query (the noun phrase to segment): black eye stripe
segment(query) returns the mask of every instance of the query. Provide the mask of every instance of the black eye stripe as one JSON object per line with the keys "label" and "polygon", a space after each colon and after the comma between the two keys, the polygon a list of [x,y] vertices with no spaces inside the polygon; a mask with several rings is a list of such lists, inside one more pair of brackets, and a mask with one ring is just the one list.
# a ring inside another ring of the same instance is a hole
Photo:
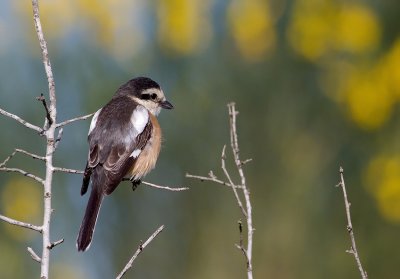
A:
{"label": "black eye stripe", "polygon": [[145,100],[149,100],[150,98],[150,94],[142,94],[141,97],[141,99]]}
{"label": "black eye stripe", "polygon": [[151,97],[153,100],[157,98],[157,94],[156,93],[152,93],[154,94],[151,94]]}

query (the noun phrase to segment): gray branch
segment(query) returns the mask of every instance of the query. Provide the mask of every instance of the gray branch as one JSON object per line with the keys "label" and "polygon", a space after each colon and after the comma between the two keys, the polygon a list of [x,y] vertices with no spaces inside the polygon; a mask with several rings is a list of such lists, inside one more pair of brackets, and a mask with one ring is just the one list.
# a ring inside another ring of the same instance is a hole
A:
{"label": "gray branch", "polygon": [[36,262],[41,263],[41,259],[34,251],[31,247],[28,247],[27,250],[31,256],[33,260],[38,261]]}
{"label": "gray branch", "polygon": [[212,171],[210,171],[207,177],[205,176],[194,175],[187,173],[186,172],[186,177],[188,178],[192,178],[200,180],[201,182],[208,181],[215,182],[215,183],[230,187],[234,187],[238,189],[243,189],[243,187],[239,185],[233,185],[228,182],[224,181],[221,180],[216,177]]}
{"label": "gray branch", "polygon": [[135,260],[139,255],[154,238],[164,229],[164,225],[162,225],[146,240],[143,244],[141,243],[136,251],[124,268],[116,278],[117,279],[121,279],[124,275],[133,265],[133,263]]}
{"label": "gray branch", "polygon": [[[182,191],[190,189],[187,187],[181,187],[179,188],[166,186],[158,185],[153,183],[142,181],[142,183],[148,186],[159,189],[171,191]],[[74,174],[83,174],[84,172],[85,171],[72,169],[67,168],[53,167],[53,170],[59,172],[69,173]],[[128,178],[124,178],[123,181],[130,181],[130,179]]]}
{"label": "gray branch", "polygon": [[247,214],[244,208],[241,200],[239,196],[236,188],[231,178],[229,173],[226,168],[225,161],[226,155],[225,157],[225,152],[226,146],[224,145],[221,156],[221,167],[230,184],[232,187],[233,192],[236,199],[239,207],[242,212],[242,213],[247,219]]}
{"label": "gray branch", "polygon": [[[231,145],[232,151],[234,155],[234,159],[239,175],[241,179],[241,184],[244,188],[243,189],[243,193],[245,200],[246,207],[247,235],[247,246],[246,253],[247,267],[247,271],[248,279],[253,279],[252,270],[252,256],[253,236],[254,230],[252,222],[252,207],[250,199],[250,192],[246,184],[246,180],[242,166],[245,162],[241,161],[239,155],[239,148],[237,131],[236,126],[236,117],[238,113],[235,108],[235,103],[231,102],[233,103],[228,104],[228,107],[230,119],[230,125]],[[245,160],[247,162],[252,159]]]}
{"label": "gray branch", "polygon": [[16,115],[8,112],[0,108],[0,114],[4,115],[15,120],[26,127],[39,133],[42,133],[43,131],[43,129],[37,126],[30,123]]}
{"label": "gray branch", "polygon": [[43,228],[40,226],[38,226],[23,222],[7,217],[2,215],[0,215],[0,220],[1,220],[10,224],[13,225],[29,229],[42,233]]}
{"label": "gray branch", "polygon": [[60,123],[56,124],[56,128],[59,128],[74,122],[76,121],[83,120],[87,119],[94,115],[94,113],[92,113],[90,114],[78,117],[64,121]]}
{"label": "gray branch", "polygon": [[367,273],[363,268],[361,262],[357,249],[356,244],[351,218],[350,209],[351,204],[348,200],[346,188],[344,178],[344,174],[343,176],[344,171],[342,167],[340,167],[340,182],[337,186],[341,186],[343,193],[345,206],[347,221],[347,230],[349,234],[351,241],[351,249],[346,251],[347,252],[353,255],[356,261],[358,269],[359,269],[361,276],[362,279],[366,279],[368,278]]}
{"label": "gray branch", "polygon": [[[240,184],[236,186],[231,177],[231,176],[226,168],[225,161],[226,158],[225,153],[226,146],[223,147],[221,158],[221,167],[228,181],[228,183],[219,179],[214,175],[212,171],[209,172],[208,177],[204,176],[192,175],[187,173],[185,177],[197,179],[201,181],[209,181],[228,186],[232,188],[238,205],[242,213],[246,219],[247,229],[247,248],[244,247],[243,240],[243,233],[242,222],[239,221],[240,240],[238,245],[235,246],[243,252],[246,260],[247,270],[247,275],[248,279],[253,279],[252,266],[252,254],[253,236],[254,230],[252,222],[252,207],[250,199],[250,192],[247,186],[243,169],[243,165],[251,161],[251,159],[249,159],[242,161],[239,156],[239,148],[236,124],[236,117],[238,113],[235,109],[235,103],[229,103],[228,106],[230,121],[230,137],[231,147],[234,157],[234,161],[241,180]],[[238,193],[238,189],[242,190],[245,201],[245,208]]]}
{"label": "gray branch", "polygon": [[0,167],[0,172],[14,172],[19,173],[27,177],[31,178],[40,183],[44,185],[45,181],[41,178],[26,171],[18,168],[14,168]]}
{"label": "gray branch", "polygon": [[43,224],[42,245],[41,270],[40,279],[49,279],[49,267],[51,246],[50,235],[50,230],[52,207],[51,203],[52,191],[53,165],[53,154],[55,150],[55,135],[57,114],[56,107],[56,96],[55,83],[54,79],[46,41],[43,32],[39,12],[39,7],[38,0],[32,0],[33,19],[42,55],[42,60],[47,78],[49,94],[49,105],[47,111],[47,118],[51,120],[48,124],[48,128],[44,133],[47,139],[46,152],[46,174],[44,184],[44,207]]}

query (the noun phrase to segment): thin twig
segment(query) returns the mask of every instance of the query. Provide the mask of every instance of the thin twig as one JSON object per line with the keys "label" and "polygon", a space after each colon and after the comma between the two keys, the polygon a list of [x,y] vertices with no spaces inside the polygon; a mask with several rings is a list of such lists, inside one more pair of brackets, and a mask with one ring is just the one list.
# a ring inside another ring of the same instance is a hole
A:
{"label": "thin twig", "polygon": [[48,249],[52,249],[56,246],[64,242],[64,239],[61,239],[55,242],[52,242],[48,247]]}
{"label": "thin twig", "polygon": [[18,151],[14,150],[0,165],[0,168],[5,166],[7,163],[17,152]]}
{"label": "thin twig", "polygon": [[68,173],[77,174],[83,174],[84,172],[84,171],[72,169],[67,168],[53,167],[53,171]]}
{"label": "thin twig", "polygon": [[350,208],[351,204],[348,200],[346,188],[344,180],[344,174],[343,176],[344,171],[342,167],[340,167],[340,182],[337,186],[341,186],[343,193],[346,212],[347,222],[347,230],[350,236],[351,242],[351,249],[346,251],[347,252],[353,255],[355,259],[362,278],[362,279],[366,279],[368,278],[367,273],[363,268],[361,262],[356,246],[355,235],[354,237],[354,232],[351,220]]}
{"label": "thin twig", "polygon": [[116,278],[117,279],[118,279],[122,278],[127,271],[133,266],[133,263],[135,260],[139,255],[154,238],[164,229],[164,225],[162,225],[146,240],[143,244],[141,243],[136,251],[124,268]]}
{"label": "thin twig", "polygon": [[61,141],[63,133],[63,127],[61,127],[58,132],[57,139],[56,137],[55,144],[55,149],[57,149],[60,141]]}
{"label": "thin twig", "polygon": [[[221,157],[221,167],[230,184],[233,185],[235,185],[234,184],[226,168],[225,163],[225,157],[226,159],[225,153],[226,145],[223,146]],[[244,208],[237,191],[236,187],[232,187],[233,192],[237,201],[239,207],[242,212],[242,213],[247,219],[247,214]]]}
{"label": "thin twig", "polygon": [[10,224],[21,227],[29,229],[42,233],[43,230],[41,226],[38,226],[23,222],[17,220],[1,215],[0,216],[0,220],[4,221]]}
{"label": "thin twig", "polygon": [[246,180],[242,166],[242,162],[239,156],[239,148],[237,132],[236,125],[236,117],[238,113],[235,108],[235,103],[233,102],[228,104],[228,108],[230,117],[230,123],[231,145],[232,151],[234,155],[234,160],[236,164],[239,175],[241,179],[241,184],[244,188],[243,190],[243,194],[245,198],[247,217],[246,215],[247,225],[247,247],[246,251],[247,261],[247,269],[248,279],[253,279],[252,270],[252,248],[253,236],[254,230],[252,222],[252,207],[250,199],[250,193],[248,187],[247,189]]}
{"label": "thin twig", "polygon": [[89,118],[95,114],[93,113],[90,114],[78,117],[64,121],[60,123],[56,124],[56,128],[59,128],[76,121],[80,120],[84,120]]}
{"label": "thin twig", "polygon": [[247,264],[247,268],[248,268],[249,262],[249,260],[247,256],[247,252],[246,249],[243,244],[243,230],[242,221],[240,220],[238,221],[239,231],[239,244],[234,245],[240,250],[241,250],[244,255],[246,259]]}
{"label": "thin twig", "polygon": [[27,250],[32,258],[34,260],[38,262],[39,263],[41,263],[41,259],[34,251],[31,247],[28,247]]}
{"label": "thin twig", "polygon": [[163,186],[147,182],[143,181],[142,182],[142,183],[148,186],[153,187],[159,189],[161,189],[171,191],[182,191],[189,190],[189,188],[187,187],[174,188],[174,187]]}
{"label": "thin twig", "polygon": [[37,126],[30,123],[16,115],[8,112],[0,108],[0,114],[2,114],[6,116],[15,120],[26,127],[39,133],[40,135],[43,131],[43,129]]}
{"label": "thin twig", "polygon": [[36,98],[39,101],[41,101],[45,109],[46,114],[46,118],[48,122],[48,124],[49,126],[53,124],[53,119],[51,118],[49,109],[47,105],[46,100],[43,94],[40,95],[40,96]]}
{"label": "thin twig", "polygon": [[15,149],[15,151],[26,155],[32,157],[34,159],[43,160],[41,161],[46,161],[46,158],[42,156],[37,155],[33,153],[26,151],[22,149]]}
{"label": "thin twig", "polygon": [[[238,189],[243,189],[243,187],[238,185],[233,185],[228,182],[227,182],[220,180],[214,175],[210,172],[208,177],[204,176],[193,175],[188,173],[186,173],[186,177],[188,178],[192,178],[200,180],[201,182],[208,181],[214,182],[216,183],[230,187],[234,187]],[[211,174],[213,175],[210,175]]]}
{"label": "thin twig", "polygon": [[[177,188],[159,185],[148,182],[143,181],[140,183],[142,183],[148,186],[160,189],[171,191],[182,191],[190,189],[187,187],[183,187]],[[83,174],[84,172],[84,171],[66,168],[54,167],[53,170],[55,171],[67,173],[76,174]],[[125,178],[121,181],[130,181],[130,179],[129,178]]]}
{"label": "thin twig", "polygon": [[0,167],[0,171],[7,172],[16,172],[21,174],[25,176],[33,179],[38,182],[42,184],[44,184],[45,181],[41,178],[26,171],[18,168],[14,168]]}
{"label": "thin twig", "polygon": [[20,149],[16,148],[0,165],[0,168],[5,166],[10,159],[17,153],[21,153],[28,156],[32,157],[32,158],[44,161],[46,160],[45,157],[34,154],[29,152],[22,149]]}
{"label": "thin twig", "polygon": [[[151,187],[164,190],[173,191],[182,191],[189,190],[189,188],[187,187],[183,187],[177,188],[165,186],[154,184],[149,182],[141,181],[141,183]],[[122,181],[131,181],[131,179],[129,178],[123,178]],[[135,186],[139,185],[137,184],[138,185],[133,185]]]}
{"label": "thin twig", "polygon": [[[219,179],[211,172],[207,175],[209,177],[186,174],[186,177],[198,179],[201,181],[210,181],[231,187],[233,191],[239,207],[243,215],[245,216],[247,225],[247,248],[245,248],[243,244],[242,227],[242,222],[239,223],[240,239],[239,245],[235,244],[243,253],[245,255],[247,267],[247,275],[248,279],[253,279],[252,270],[252,254],[253,236],[254,230],[252,222],[252,208],[250,198],[250,192],[247,187],[244,172],[242,166],[252,160],[249,159],[242,161],[239,156],[239,148],[236,124],[236,116],[238,113],[235,109],[235,103],[229,103],[228,106],[230,121],[230,138],[231,146],[234,157],[234,161],[238,171],[241,181],[240,185],[235,185],[232,180],[231,176],[226,168],[225,161],[225,152],[226,146],[223,147],[221,158],[221,167],[225,175],[229,182],[225,182]],[[243,204],[239,196],[237,189],[242,189],[246,207],[244,208]]]}

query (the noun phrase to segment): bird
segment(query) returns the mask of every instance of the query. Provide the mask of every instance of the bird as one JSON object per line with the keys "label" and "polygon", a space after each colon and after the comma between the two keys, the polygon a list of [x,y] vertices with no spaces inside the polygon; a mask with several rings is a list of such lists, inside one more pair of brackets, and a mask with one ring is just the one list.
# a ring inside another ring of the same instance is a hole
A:
{"label": "bird", "polygon": [[86,166],[84,171],[81,189],[81,195],[86,194],[91,180],[91,191],[84,216],[79,231],[76,244],[78,251],[86,251],[90,246],[101,205],[104,197],[111,194],[126,176],[136,186],[141,183],[141,178],[154,168],[161,148],[162,132],[157,117],[162,109],[172,109],[173,105],[167,100],[159,84],[148,77],[135,77],[119,87],[109,102],[95,113],[91,121],[88,134],[89,151]]}

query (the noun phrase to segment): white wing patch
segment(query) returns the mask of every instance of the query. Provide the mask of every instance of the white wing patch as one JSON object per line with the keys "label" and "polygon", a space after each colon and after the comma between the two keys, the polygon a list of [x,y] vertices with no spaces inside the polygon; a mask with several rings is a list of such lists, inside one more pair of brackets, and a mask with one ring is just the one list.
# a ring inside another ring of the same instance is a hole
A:
{"label": "white wing patch", "polygon": [[94,115],[91,121],[91,122],[88,134],[89,135],[93,130],[96,126],[97,120],[100,113],[102,109],[102,108],[98,110]]}
{"label": "white wing patch", "polygon": [[131,115],[131,119],[130,120],[136,132],[136,136],[142,133],[149,120],[149,114],[146,108],[140,105],[138,105]]}
{"label": "white wing patch", "polygon": [[137,158],[141,152],[141,150],[139,149],[135,149],[131,154],[129,157]]}

